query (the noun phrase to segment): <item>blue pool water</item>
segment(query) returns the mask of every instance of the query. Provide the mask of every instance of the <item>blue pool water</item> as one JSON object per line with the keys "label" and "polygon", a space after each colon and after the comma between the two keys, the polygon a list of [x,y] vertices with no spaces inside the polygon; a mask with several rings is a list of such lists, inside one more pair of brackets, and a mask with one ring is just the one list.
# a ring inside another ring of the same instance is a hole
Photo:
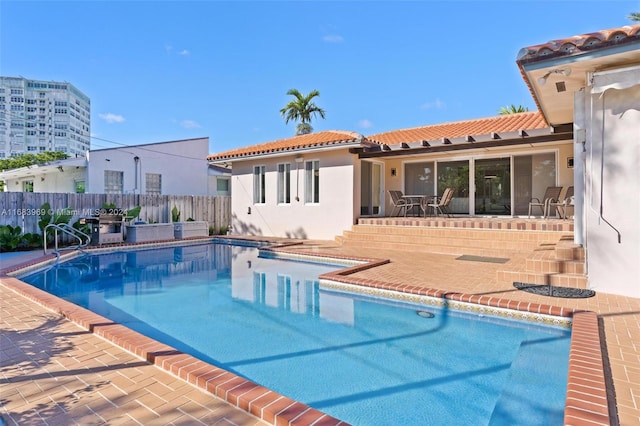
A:
{"label": "blue pool water", "polygon": [[88,255],[20,279],[207,361],[355,425],[554,425],[563,423],[570,330],[517,322],[321,289],[317,275],[340,267],[334,266],[261,258],[256,248],[217,244]]}

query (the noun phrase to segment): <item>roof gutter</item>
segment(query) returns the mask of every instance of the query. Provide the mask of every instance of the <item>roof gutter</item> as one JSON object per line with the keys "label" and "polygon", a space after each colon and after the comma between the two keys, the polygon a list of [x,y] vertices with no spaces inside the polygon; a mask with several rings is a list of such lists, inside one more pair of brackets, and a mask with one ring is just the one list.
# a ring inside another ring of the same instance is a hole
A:
{"label": "roof gutter", "polygon": [[[343,149],[349,149],[353,147],[362,147],[363,143],[360,141],[353,141],[355,142],[341,143],[338,145],[333,145],[317,147],[309,147],[285,149],[269,153],[258,153],[212,160],[206,160],[211,164],[221,164],[253,160],[257,158],[265,158],[282,157],[288,155],[292,155],[309,152],[329,151]],[[369,146],[374,144],[365,144]]]}

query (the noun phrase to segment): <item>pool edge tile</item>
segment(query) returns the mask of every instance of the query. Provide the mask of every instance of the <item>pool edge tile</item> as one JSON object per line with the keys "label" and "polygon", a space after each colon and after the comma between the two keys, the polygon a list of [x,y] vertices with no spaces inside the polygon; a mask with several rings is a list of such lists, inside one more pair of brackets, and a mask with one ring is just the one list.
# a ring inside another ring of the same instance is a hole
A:
{"label": "pool edge tile", "polygon": [[[427,294],[432,290],[442,298],[462,303],[466,300],[475,300],[485,306],[510,309],[535,314],[560,312],[560,317],[572,318],[572,334],[570,348],[567,389],[576,387],[583,391],[577,398],[574,392],[567,392],[564,417],[564,425],[595,424],[610,425],[607,388],[605,381],[602,347],[597,315],[590,311],[576,312],[570,309],[495,298],[485,299],[459,293],[449,293],[427,288]],[[196,359],[177,350],[173,353],[159,354],[148,352],[146,357],[140,356],[137,352],[145,353],[135,334],[141,335],[120,325],[80,307],[25,283],[14,277],[22,268],[10,268],[11,277],[4,269],[0,278],[1,285],[68,319],[94,334],[98,335],[138,357],[163,369],[197,387],[217,396],[215,384],[211,393],[210,387],[218,378],[227,374],[232,376],[218,384],[222,384],[240,376],[226,371],[207,380],[204,387],[199,385],[200,376],[194,377],[195,385],[188,380],[188,373],[196,370],[185,369],[181,372],[178,366],[185,367],[195,363]],[[294,404],[303,404],[269,390],[248,403],[248,412],[265,421],[275,424],[278,414]],[[386,289],[390,286],[402,289],[403,294],[425,294],[424,289],[418,289],[411,286],[396,286],[369,280],[358,280],[347,277],[350,272],[323,274],[329,279],[344,283],[372,288]],[[336,424],[347,424],[325,414],[313,425]],[[603,394],[607,397],[604,404],[595,404],[587,400],[595,398],[599,402]],[[29,269],[42,263],[42,258],[40,262],[29,262]],[[594,386],[586,386],[578,381],[588,380]],[[227,392],[221,399],[230,403]],[[353,270],[360,270],[365,265],[356,265]],[[259,400],[271,401],[264,406]],[[306,254],[312,258],[313,253]],[[378,258],[375,263],[382,262]],[[272,412],[281,407],[278,412]]]}

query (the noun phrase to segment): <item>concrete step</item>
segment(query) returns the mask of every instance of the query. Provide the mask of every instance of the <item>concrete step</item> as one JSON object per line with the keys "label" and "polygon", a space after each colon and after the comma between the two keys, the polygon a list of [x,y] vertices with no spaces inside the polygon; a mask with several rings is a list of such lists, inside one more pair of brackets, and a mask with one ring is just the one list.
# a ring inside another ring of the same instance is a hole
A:
{"label": "concrete step", "polygon": [[584,261],[586,260],[584,247],[576,244],[570,243],[564,243],[558,245],[555,250],[555,258],[563,260],[575,260]]}
{"label": "concrete step", "polygon": [[526,271],[529,272],[554,274],[556,273],[585,274],[585,262],[580,260],[543,259],[537,258],[530,258],[526,260]]}
{"label": "concrete step", "polygon": [[390,241],[371,240],[367,242],[365,240],[345,239],[342,246],[349,247],[360,247],[364,245],[373,246],[382,250],[391,250],[406,251],[420,253],[434,253],[454,255],[473,255],[491,257],[509,257],[518,250],[514,249],[482,247],[473,247],[470,245],[450,245],[435,242],[425,243]]}
{"label": "concrete step", "polygon": [[460,217],[448,218],[441,216],[437,218],[429,217],[430,218],[413,217],[389,217],[359,218],[357,224],[362,225],[391,226],[405,226],[437,228],[439,227],[471,229],[514,230],[528,231],[555,231],[573,233],[574,229],[573,221],[549,219],[509,218],[499,218]]}
{"label": "concrete step", "polygon": [[386,235],[394,237],[403,236],[449,238],[461,238],[477,240],[502,241],[514,241],[540,243],[549,242],[556,243],[566,238],[572,238],[572,234],[561,231],[533,231],[511,230],[479,229],[452,228],[442,227],[395,226],[354,225],[351,230],[345,231],[342,235]]}
{"label": "concrete step", "polygon": [[367,245],[376,244],[390,249],[432,252],[449,252],[470,254],[474,253],[487,255],[484,250],[496,253],[515,251],[516,252],[531,251],[543,246],[555,247],[555,244],[566,234],[554,232],[532,232],[481,230],[470,230],[454,228],[436,228],[371,226],[363,225],[355,225],[352,230],[343,232],[342,244],[347,245]]}

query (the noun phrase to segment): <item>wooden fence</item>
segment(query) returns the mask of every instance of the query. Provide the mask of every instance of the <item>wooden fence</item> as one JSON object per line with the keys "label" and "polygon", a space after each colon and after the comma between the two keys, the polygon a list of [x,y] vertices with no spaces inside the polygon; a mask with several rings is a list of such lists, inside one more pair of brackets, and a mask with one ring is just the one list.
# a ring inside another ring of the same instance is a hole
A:
{"label": "wooden fence", "polygon": [[138,206],[142,207],[138,218],[150,223],[170,223],[172,219],[172,210],[175,206],[180,213],[180,220],[185,221],[190,218],[194,220],[207,221],[217,234],[225,230],[231,223],[231,198],[227,196],[138,195],[54,193],[0,192],[0,225],[20,226],[24,233],[34,233],[41,234],[38,224],[44,213],[42,209],[43,204],[49,203],[51,212],[61,212],[65,209],[70,208],[73,214],[70,224],[81,218],[93,216],[105,203],[115,205],[117,209],[128,210]]}

